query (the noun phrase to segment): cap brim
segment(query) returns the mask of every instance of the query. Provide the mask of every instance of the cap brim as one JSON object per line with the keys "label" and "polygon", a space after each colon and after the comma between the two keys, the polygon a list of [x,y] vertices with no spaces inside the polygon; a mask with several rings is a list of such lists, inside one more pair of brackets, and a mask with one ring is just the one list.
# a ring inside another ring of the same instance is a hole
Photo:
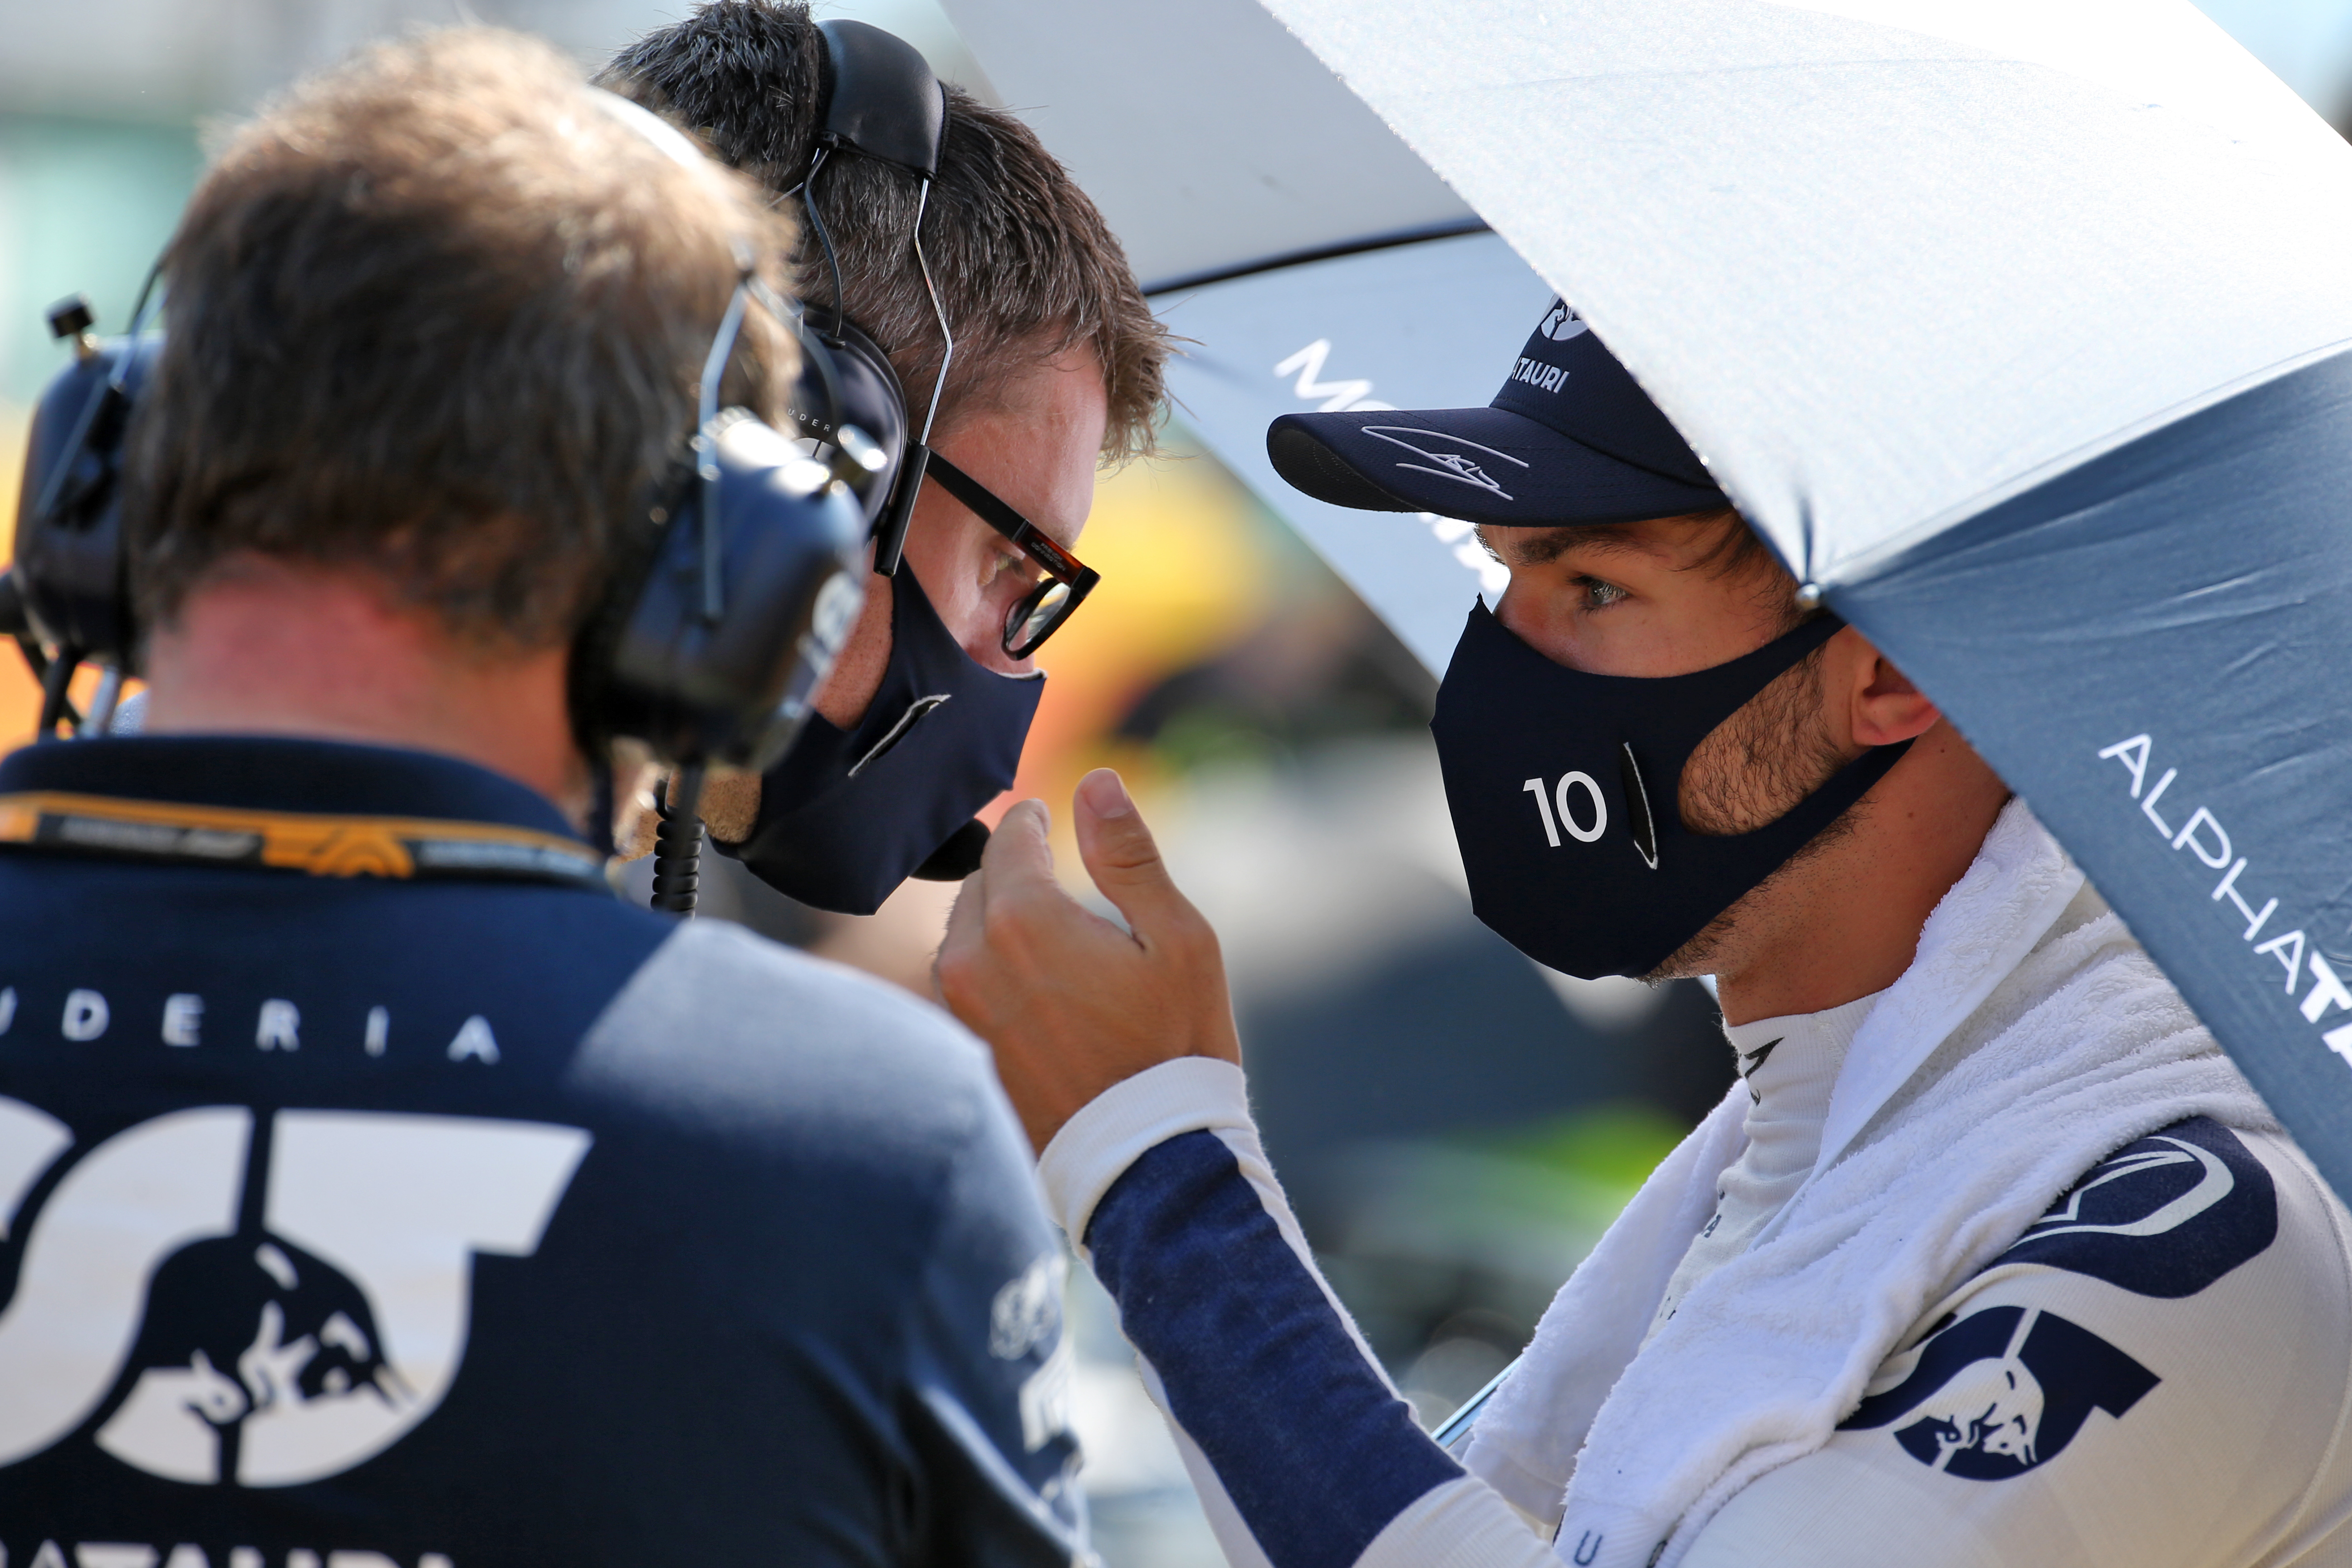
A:
{"label": "cap brim", "polygon": [[1285,481],[1316,500],[1357,510],[1431,512],[1471,521],[1507,526],[1614,523],[1711,510],[1730,504],[1720,489],[1695,486],[1608,455],[1507,409],[1485,407],[1414,411],[1381,410],[1286,415],[1272,423],[1266,442],[1273,467]]}

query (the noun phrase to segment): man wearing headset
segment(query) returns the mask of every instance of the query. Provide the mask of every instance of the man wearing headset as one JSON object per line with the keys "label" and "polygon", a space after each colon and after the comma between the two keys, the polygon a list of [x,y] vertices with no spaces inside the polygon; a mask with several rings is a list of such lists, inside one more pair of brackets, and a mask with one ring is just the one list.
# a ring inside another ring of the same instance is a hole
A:
{"label": "man wearing headset", "polygon": [[[511,35],[457,30],[379,47],[293,89],[222,148],[166,253],[170,326],[132,405],[123,518],[151,697],[143,736],[38,743],[0,767],[0,1561],[37,1568],[488,1568],[496,1563],[1066,1563],[1084,1553],[1059,1310],[1060,1250],[1037,1209],[1017,1131],[977,1045],[920,1003],[719,924],[675,921],[615,902],[581,829],[592,807],[611,613],[656,600],[646,544],[676,505],[705,361],[726,366],[724,454],[774,453],[760,494],[856,510],[776,434],[793,381],[794,340],[760,308],[721,331],[791,236],[760,194],[635,106],[585,86],[552,50]],[[759,613],[760,583],[721,576],[727,613]],[[830,574],[864,523],[826,535]]]}
{"label": "man wearing headset", "polygon": [[955,880],[973,868],[984,834],[972,816],[1011,784],[1043,684],[1031,656],[1092,582],[1068,555],[1089,510],[1097,465],[1150,450],[1167,346],[1118,244],[1089,201],[1023,122],[949,86],[932,177],[833,134],[840,79],[859,62],[841,48],[873,31],[855,23],[814,24],[798,0],[719,0],[623,49],[599,80],[693,131],[801,219],[796,273],[820,330],[840,323],[887,363],[909,432],[934,453],[904,530],[904,568],[880,581],[794,752],[763,778],[717,776],[704,788],[703,811],[714,841],[781,891],[824,910],[868,914],[909,875]]}
{"label": "man wearing headset", "polygon": [[[1049,1205],[1120,1305],[1234,1562],[1365,1568],[1724,1568],[2059,1563],[2210,1565],[2352,1562],[2352,1219],[2059,846],[1920,691],[1857,631],[1807,602],[1677,433],[1572,310],[1554,302],[1489,407],[1286,416],[1269,431],[1269,457],[1287,481],[1335,505],[1462,515],[1510,572],[1496,609],[1472,608],[1432,724],[1474,906],[1483,921],[1541,962],[1579,975],[1713,975],[1743,1081],[1652,1177],[1554,1300],[1518,1365],[1462,1426],[1423,1436],[1319,1275],[1253,1129],[1215,938],[1171,882],[1115,773],[1090,774],[1074,804],[1081,853],[1126,930],[1085,911],[1052,879],[1039,804],[1015,805],[957,904],[937,971],[950,1005],[989,1039],[1037,1149]],[[2352,998],[2297,931],[2273,945],[2315,1005]],[[2146,740],[2108,748],[2119,795],[2148,767]]]}

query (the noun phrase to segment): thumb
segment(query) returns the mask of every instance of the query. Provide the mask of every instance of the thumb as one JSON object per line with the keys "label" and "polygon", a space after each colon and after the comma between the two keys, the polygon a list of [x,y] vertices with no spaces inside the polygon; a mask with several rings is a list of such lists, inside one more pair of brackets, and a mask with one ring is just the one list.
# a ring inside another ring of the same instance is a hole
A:
{"label": "thumb", "polygon": [[1137,935],[1148,942],[1154,933],[1166,931],[1175,919],[1192,917],[1194,910],[1171,880],[1151,835],[1115,770],[1098,768],[1083,778],[1074,798],[1076,828],[1082,861],[1098,889],[1125,916]]}

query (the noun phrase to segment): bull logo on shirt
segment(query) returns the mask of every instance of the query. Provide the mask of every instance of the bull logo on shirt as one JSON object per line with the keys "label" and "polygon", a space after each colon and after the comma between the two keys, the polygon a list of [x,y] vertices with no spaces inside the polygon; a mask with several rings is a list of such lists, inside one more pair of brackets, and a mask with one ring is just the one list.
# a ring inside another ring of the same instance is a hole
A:
{"label": "bull logo on shirt", "polygon": [[591,1141],[581,1129],[474,1118],[211,1106],[156,1116],[78,1152],[71,1131],[30,1105],[0,1098],[0,1279],[16,1279],[0,1323],[0,1467],[28,1459],[82,1432],[111,1457],[147,1474],[196,1485],[290,1486],[337,1475],[390,1447],[436,1410],[457,1374],[468,1334],[474,1254],[531,1255]]}
{"label": "bull logo on shirt", "polygon": [[2006,1354],[1999,1360],[1974,1362],[1921,1406],[1918,1413],[1937,1449],[1932,1468],[1944,1470],[1957,1453],[1971,1452],[2011,1459],[2025,1468],[2037,1464],[2036,1444],[2044,1411],[2044,1398],[2040,1383],[2019,1357]]}
{"label": "bull logo on shirt", "polygon": [[[209,1480],[237,1472],[246,1433],[303,1419],[311,1407],[356,1399],[394,1414],[414,1402],[415,1393],[388,1359],[366,1294],[347,1275],[288,1241],[232,1236],[192,1244],[166,1261],[150,1289],[146,1322],[131,1355],[125,1398],[97,1431],[100,1446],[139,1466],[183,1479]],[[210,1450],[197,1434],[197,1422],[209,1429]]]}
{"label": "bull logo on shirt", "polygon": [[1912,1369],[1895,1386],[1863,1400],[1841,1430],[1891,1428],[1898,1445],[1929,1468],[1967,1479],[1997,1480],[2021,1474],[2053,1459],[2074,1440],[2096,1411],[2119,1420],[2159,1381],[2156,1374],[2103,1339],[2055,1313],[2012,1305],[1990,1308],[1951,1322],[1923,1342]]}

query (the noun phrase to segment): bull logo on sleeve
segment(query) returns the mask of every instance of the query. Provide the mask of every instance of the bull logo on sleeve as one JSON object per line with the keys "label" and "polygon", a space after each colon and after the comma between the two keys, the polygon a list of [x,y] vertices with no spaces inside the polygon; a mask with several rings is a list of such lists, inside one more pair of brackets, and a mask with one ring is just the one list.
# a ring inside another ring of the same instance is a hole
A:
{"label": "bull logo on sleeve", "polygon": [[1914,1368],[1895,1387],[1866,1398],[1841,1426],[1842,1430],[1892,1428],[1896,1442],[1915,1458],[1938,1472],[1973,1480],[2003,1480],[2051,1461],[2076,1437],[2095,1412],[2119,1421],[2159,1381],[2156,1374],[2097,1335],[2053,1312],[2005,1305],[1973,1313],[1939,1330],[1921,1345]]}
{"label": "bull logo on sleeve", "polygon": [[1919,1423],[1937,1451],[1930,1468],[1944,1470],[1955,1455],[1970,1452],[2015,1461],[2021,1468],[2038,1464],[2037,1443],[2046,1405],[2039,1380],[2016,1354],[2006,1354],[2000,1358],[1972,1363],[1918,1408]]}
{"label": "bull logo on sleeve", "polygon": [[531,1255],[591,1142],[580,1129],[476,1118],[208,1107],[157,1116],[77,1153],[63,1124],[20,1102],[0,1099],[0,1240],[15,1247],[15,1289],[0,1317],[0,1467],[31,1458],[81,1432],[118,1460],[153,1476],[199,1485],[289,1486],[337,1475],[389,1447],[434,1413],[457,1377],[468,1331],[474,1254]]}

